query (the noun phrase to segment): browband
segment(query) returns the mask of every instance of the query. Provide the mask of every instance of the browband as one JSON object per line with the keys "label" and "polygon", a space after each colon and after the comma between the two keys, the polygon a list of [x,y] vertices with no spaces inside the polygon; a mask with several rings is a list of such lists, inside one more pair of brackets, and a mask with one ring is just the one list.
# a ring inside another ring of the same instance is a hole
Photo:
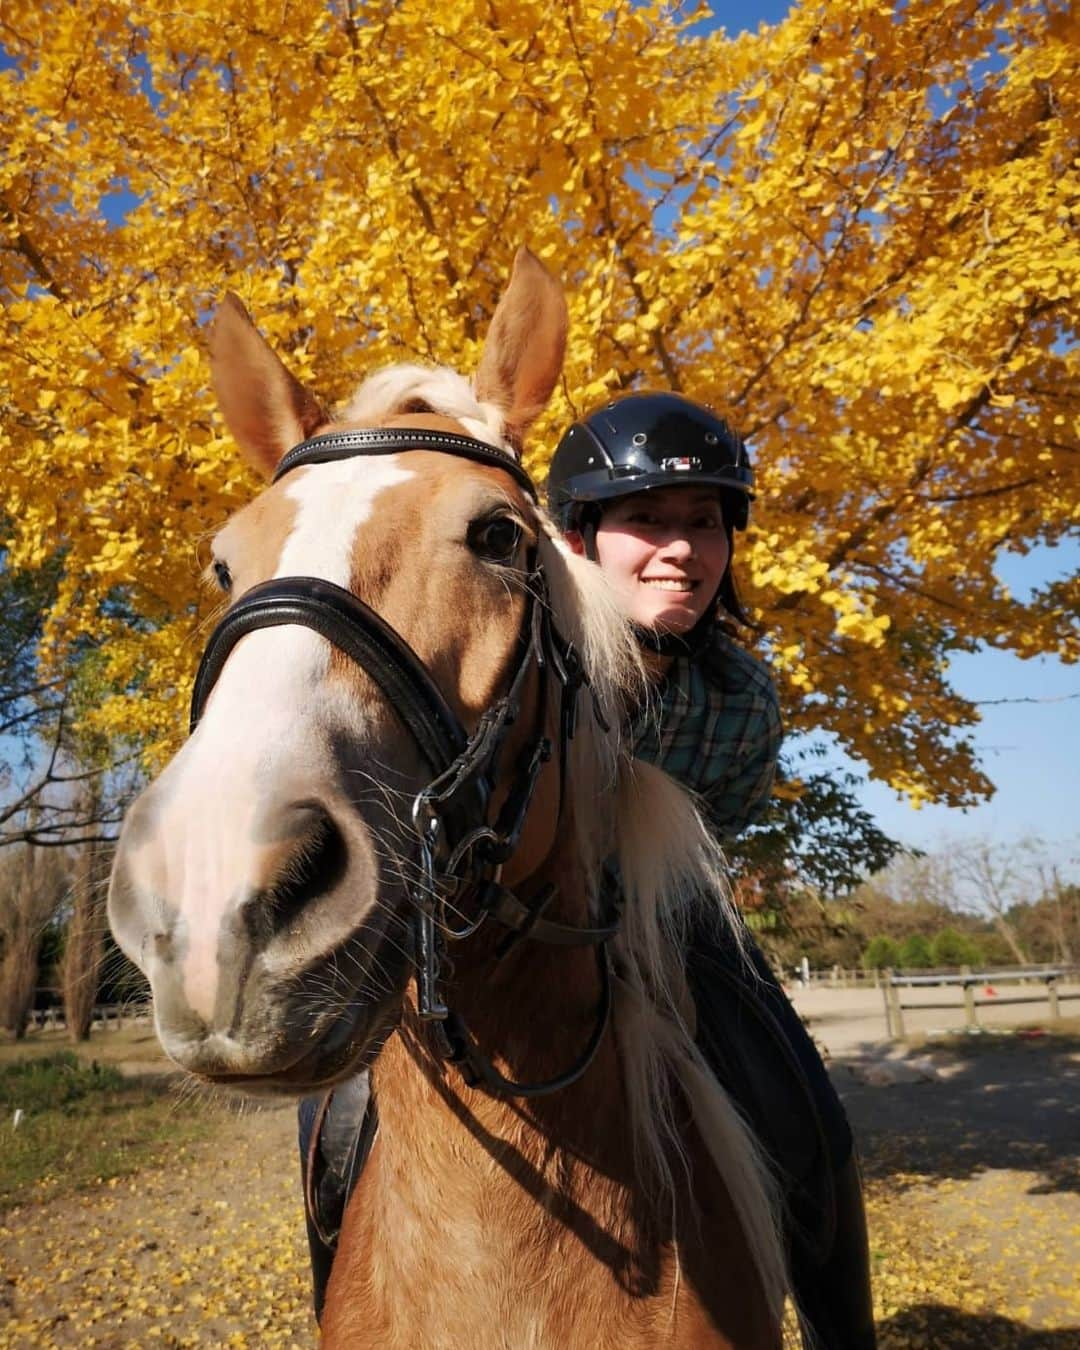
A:
{"label": "browband", "polygon": [[418,450],[448,453],[494,467],[510,474],[535,502],[538,498],[537,491],[529,475],[516,458],[508,452],[469,436],[420,428],[375,428],[326,433],[309,438],[291,449],[283,456],[273,475],[273,483],[298,466],[320,464],[362,455],[388,454]]}

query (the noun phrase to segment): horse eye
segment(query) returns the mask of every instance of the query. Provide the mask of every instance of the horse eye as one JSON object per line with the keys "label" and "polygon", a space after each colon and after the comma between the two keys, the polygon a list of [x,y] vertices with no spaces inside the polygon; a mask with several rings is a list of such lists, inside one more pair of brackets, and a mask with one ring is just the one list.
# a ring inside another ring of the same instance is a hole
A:
{"label": "horse eye", "polygon": [[472,551],[485,560],[505,563],[512,560],[522,536],[521,526],[510,516],[495,516],[476,521],[471,524],[467,533],[466,542]]}
{"label": "horse eye", "polygon": [[213,564],[214,573],[219,585],[223,591],[228,592],[232,586],[232,578],[228,565],[224,562],[220,560],[215,560]]}

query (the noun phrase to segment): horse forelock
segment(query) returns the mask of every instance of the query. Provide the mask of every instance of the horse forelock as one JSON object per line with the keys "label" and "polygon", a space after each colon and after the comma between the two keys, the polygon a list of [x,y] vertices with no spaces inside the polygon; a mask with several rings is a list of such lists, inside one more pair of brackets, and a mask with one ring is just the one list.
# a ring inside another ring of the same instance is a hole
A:
{"label": "horse forelock", "polygon": [[514,452],[515,448],[508,437],[504,413],[495,404],[478,399],[469,380],[449,368],[402,363],[376,372],[364,380],[338,414],[338,421],[373,427],[389,416],[416,410],[429,411],[449,418],[461,424],[469,434],[492,446]]}

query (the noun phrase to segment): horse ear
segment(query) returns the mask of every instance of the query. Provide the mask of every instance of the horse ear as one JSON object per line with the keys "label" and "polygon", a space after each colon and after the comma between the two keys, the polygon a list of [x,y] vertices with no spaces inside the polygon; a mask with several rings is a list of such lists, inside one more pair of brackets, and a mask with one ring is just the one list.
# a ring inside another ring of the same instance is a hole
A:
{"label": "horse ear", "polygon": [[212,382],[222,414],[245,458],[264,478],[270,478],[283,455],[330,420],[322,405],[286,368],[256,328],[240,300],[233,293],[227,293],[217,311],[209,335]]}
{"label": "horse ear", "polygon": [[527,247],[518,248],[510,282],[494,313],[473,385],[478,398],[502,408],[510,435],[518,440],[545,407],[561,373],[567,337],[568,313],[562,287]]}

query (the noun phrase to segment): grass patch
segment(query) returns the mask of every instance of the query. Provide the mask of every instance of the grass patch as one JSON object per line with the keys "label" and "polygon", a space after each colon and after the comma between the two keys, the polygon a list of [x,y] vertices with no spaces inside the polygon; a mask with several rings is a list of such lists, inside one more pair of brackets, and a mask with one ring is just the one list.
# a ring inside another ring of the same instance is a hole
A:
{"label": "grass patch", "polygon": [[131,1072],[177,1071],[162,1051],[152,1025],[148,1022],[127,1024],[122,1030],[95,1028],[87,1041],[73,1042],[64,1029],[32,1030],[20,1041],[0,1034],[0,1070],[5,1064],[28,1059],[38,1059],[67,1050],[73,1051],[84,1064],[97,1060],[100,1064],[113,1063],[128,1065]]}
{"label": "grass patch", "polygon": [[83,1065],[73,1052],[65,1051],[42,1058],[24,1060],[0,1070],[0,1107],[6,1107],[10,1113],[18,1107],[29,1114],[66,1107],[98,1093],[122,1089],[124,1082],[123,1075],[114,1066],[103,1066],[95,1062],[89,1066]]}
{"label": "grass patch", "polygon": [[[203,1101],[179,1102],[172,1082],[166,1077],[127,1078],[111,1065],[84,1063],[70,1050],[41,1057],[19,1059],[0,1068],[0,1209],[122,1176],[166,1158],[175,1146],[206,1135],[218,1114]],[[18,1127],[14,1122],[16,1110],[23,1112]]]}

